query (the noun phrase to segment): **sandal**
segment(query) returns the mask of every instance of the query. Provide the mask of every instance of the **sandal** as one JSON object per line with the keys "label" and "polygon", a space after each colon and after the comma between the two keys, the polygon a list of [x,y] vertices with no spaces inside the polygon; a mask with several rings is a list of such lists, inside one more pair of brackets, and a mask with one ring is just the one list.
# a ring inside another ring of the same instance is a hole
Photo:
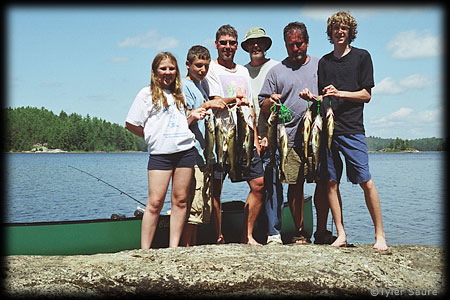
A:
{"label": "sandal", "polygon": [[297,244],[310,244],[311,242],[311,240],[307,237],[308,233],[306,231],[302,230],[298,231],[297,231],[296,235],[293,236],[291,242]]}
{"label": "sandal", "polygon": [[325,231],[317,232],[317,230],[314,234],[314,244],[324,245],[329,245],[333,243],[337,238],[336,236],[333,236],[331,232],[327,230]]}

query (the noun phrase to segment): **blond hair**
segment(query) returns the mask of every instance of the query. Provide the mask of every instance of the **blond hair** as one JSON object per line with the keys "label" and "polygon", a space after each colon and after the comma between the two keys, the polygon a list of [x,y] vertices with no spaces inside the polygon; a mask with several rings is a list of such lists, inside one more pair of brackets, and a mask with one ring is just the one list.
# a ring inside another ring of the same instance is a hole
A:
{"label": "blond hair", "polygon": [[327,23],[327,30],[328,40],[332,43],[333,43],[332,38],[333,28],[335,24],[341,24],[349,26],[349,44],[356,38],[357,30],[357,23],[355,18],[348,12],[343,11],[339,11],[328,18]]}
{"label": "blond hair", "polygon": [[155,57],[152,63],[150,89],[152,97],[152,101],[154,105],[157,109],[161,108],[161,104],[164,108],[168,107],[167,97],[164,94],[163,89],[160,85],[159,81],[157,78],[157,70],[162,61],[169,58],[176,67],[176,75],[175,79],[170,86],[169,89],[171,93],[174,98],[176,105],[179,110],[186,107],[185,100],[182,92],[180,72],[178,66],[177,61],[175,57],[172,53],[168,52],[159,52]]}

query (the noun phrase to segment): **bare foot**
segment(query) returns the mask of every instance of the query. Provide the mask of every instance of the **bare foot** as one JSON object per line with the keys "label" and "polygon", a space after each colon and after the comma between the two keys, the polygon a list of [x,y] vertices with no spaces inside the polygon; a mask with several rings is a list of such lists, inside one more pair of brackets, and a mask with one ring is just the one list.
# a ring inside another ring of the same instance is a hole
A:
{"label": "bare foot", "polygon": [[346,235],[344,234],[340,235],[339,234],[335,241],[331,244],[331,246],[336,247],[345,247],[347,244],[346,239]]}
{"label": "bare foot", "polygon": [[246,243],[248,245],[261,246],[263,245],[259,243],[252,237],[253,238],[249,238]]}
{"label": "bare foot", "polygon": [[385,237],[383,236],[379,236],[378,238],[376,237],[375,236],[376,242],[373,247],[373,249],[377,250],[384,251],[388,250],[388,248]]}
{"label": "bare foot", "polygon": [[225,241],[223,235],[221,234],[217,240],[216,244],[225,244]]}

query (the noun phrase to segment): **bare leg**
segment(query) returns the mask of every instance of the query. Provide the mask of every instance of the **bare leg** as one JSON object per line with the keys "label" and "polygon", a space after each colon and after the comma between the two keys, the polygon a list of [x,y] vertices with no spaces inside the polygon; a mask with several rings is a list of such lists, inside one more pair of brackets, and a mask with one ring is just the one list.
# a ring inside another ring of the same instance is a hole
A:
{"label": "bare leg", "polygon": [[[197,228],[196,224],[192,223],[186,223],[183,230],[181,237],[180,245],[185,247],[194,246],[196,243],[196,236]],[[188,207],[187,212],[189,216],[187,219],[189,220],[191,216],[192,211],[195,204],[194,202],[197,196],[196,187],[198,183],[199,178],[195,177],[201,172],[201,177],[203,177],[203,174],[198,167],[194,167],[194,175],[192,177],[189,194],[187,199]],[[203,200],[203,195],[202,198]]]}
{"label": "bare leg", "polygon": [[299,175],[298,183],[294,184],[289,184],[287,193],[288,203],[290,207],[294,223],[295,229],[299,231],[303,230],[303,219],[304,197],[304,189],[303,178],[299,178],[303,175]]}
{"label": "bare leg", "polygon": [[171,169],[168,171],[158,170],[150,170],[148,172],[149,192],[148,199],[145,211],[143,216],[141,228],[141,249],[149,249],[153,240],[157,224],[158,219],[161,211],[164,204],[165,197],[168,187],[172,173]]}
{"label": "bare leg", "polygon": [[213,194],[212,199],[212,203],[211,222],[215,230],[216,234],[216,242],[217,244],[221,244],[225,243],[224,237],[223,237],[221,229],[222,220],[221,207],[220,197],[222,188],[222,180],[213,178],[212,189]]}
{"label": "bare leg", "polygon": [[255,240],[253,236],[253,231],[255,222],[259,214],[262,204],[264,193],[264,177],[260,177],[247,181],[250,188],[250,191],[246,200],[244,211],[245,211],[243,229],[243,242],[250,245],[254,245],[263,246]]}
{"label": "bare leg", "polygon": [[323,232],[327,230],[327,223],[329,208],[329,203],[328,199],[327,186],[326,182],[322,181],[316,184],[314,195],[314,204],[316,209],[317,225],[316,232]]}
{"label": "bare leg", "polygon": [[381,250],[387,250],[388,248],[385,237],[382,220],[382,216],[379,195],[373,181],[371,180],[360,184],[364,192],[365,200],[373,222],[375,229],[375,238],[376,242],[373,247],[374,249]]}
{"label": "bare leg", "polygon": [[178,247],[183,229],[186,223],[187,219],[187,200],[189,192],[191,180],[193,174],[194,168],[183,168],[177,168],[173,171],[172,186],[172,209],[170,219],[170,228],[169,247]]}
{"label": "bare leg", "polygon": [[181,238],[181,242],[180,242],[182,246],[188,247],[196,245],[196,241],[197,225],[195,224],[186,223],[184,227],[183,232]]}
{"label": "bare leg", "polygon": [[335,181],[330,180],[328,183],[328,194],[329,204],[333,217],[337,231],[337,239],[330,245],[333,246],[340,247],[346,245],[346,235],[343,224],[342,209],[342,202],[340,198],[339,189],[339,184]]}

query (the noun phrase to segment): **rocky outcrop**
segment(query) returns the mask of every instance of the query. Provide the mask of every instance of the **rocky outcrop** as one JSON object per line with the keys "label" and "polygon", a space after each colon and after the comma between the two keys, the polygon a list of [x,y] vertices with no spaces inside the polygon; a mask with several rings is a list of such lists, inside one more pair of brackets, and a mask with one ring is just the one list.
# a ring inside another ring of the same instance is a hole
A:
{"label": "rocky outcrop", "polygon": [[239,244],[227,244],[223,245],[206,245],[187,248],[137,250],[125,251],[112,254],[104,254],[72,256],[12,256],[4,257],[3,269],[4,279],[4,291],[7,295],[28,297],[36,295],[50,297],[73,296],[142,296],[146,295],[185,296],[251,296],[258,297],[265,296],[332,295],[341,296],[380,295],[378,296],[424,294],[431,295],[444,293],[444,260],[445,250],[441,247],[427,246],[390,246],[390,251],[382,252],[373,250],[370,245],[359,245],[353,248],[339,248],[315,245],[251,246]]}

